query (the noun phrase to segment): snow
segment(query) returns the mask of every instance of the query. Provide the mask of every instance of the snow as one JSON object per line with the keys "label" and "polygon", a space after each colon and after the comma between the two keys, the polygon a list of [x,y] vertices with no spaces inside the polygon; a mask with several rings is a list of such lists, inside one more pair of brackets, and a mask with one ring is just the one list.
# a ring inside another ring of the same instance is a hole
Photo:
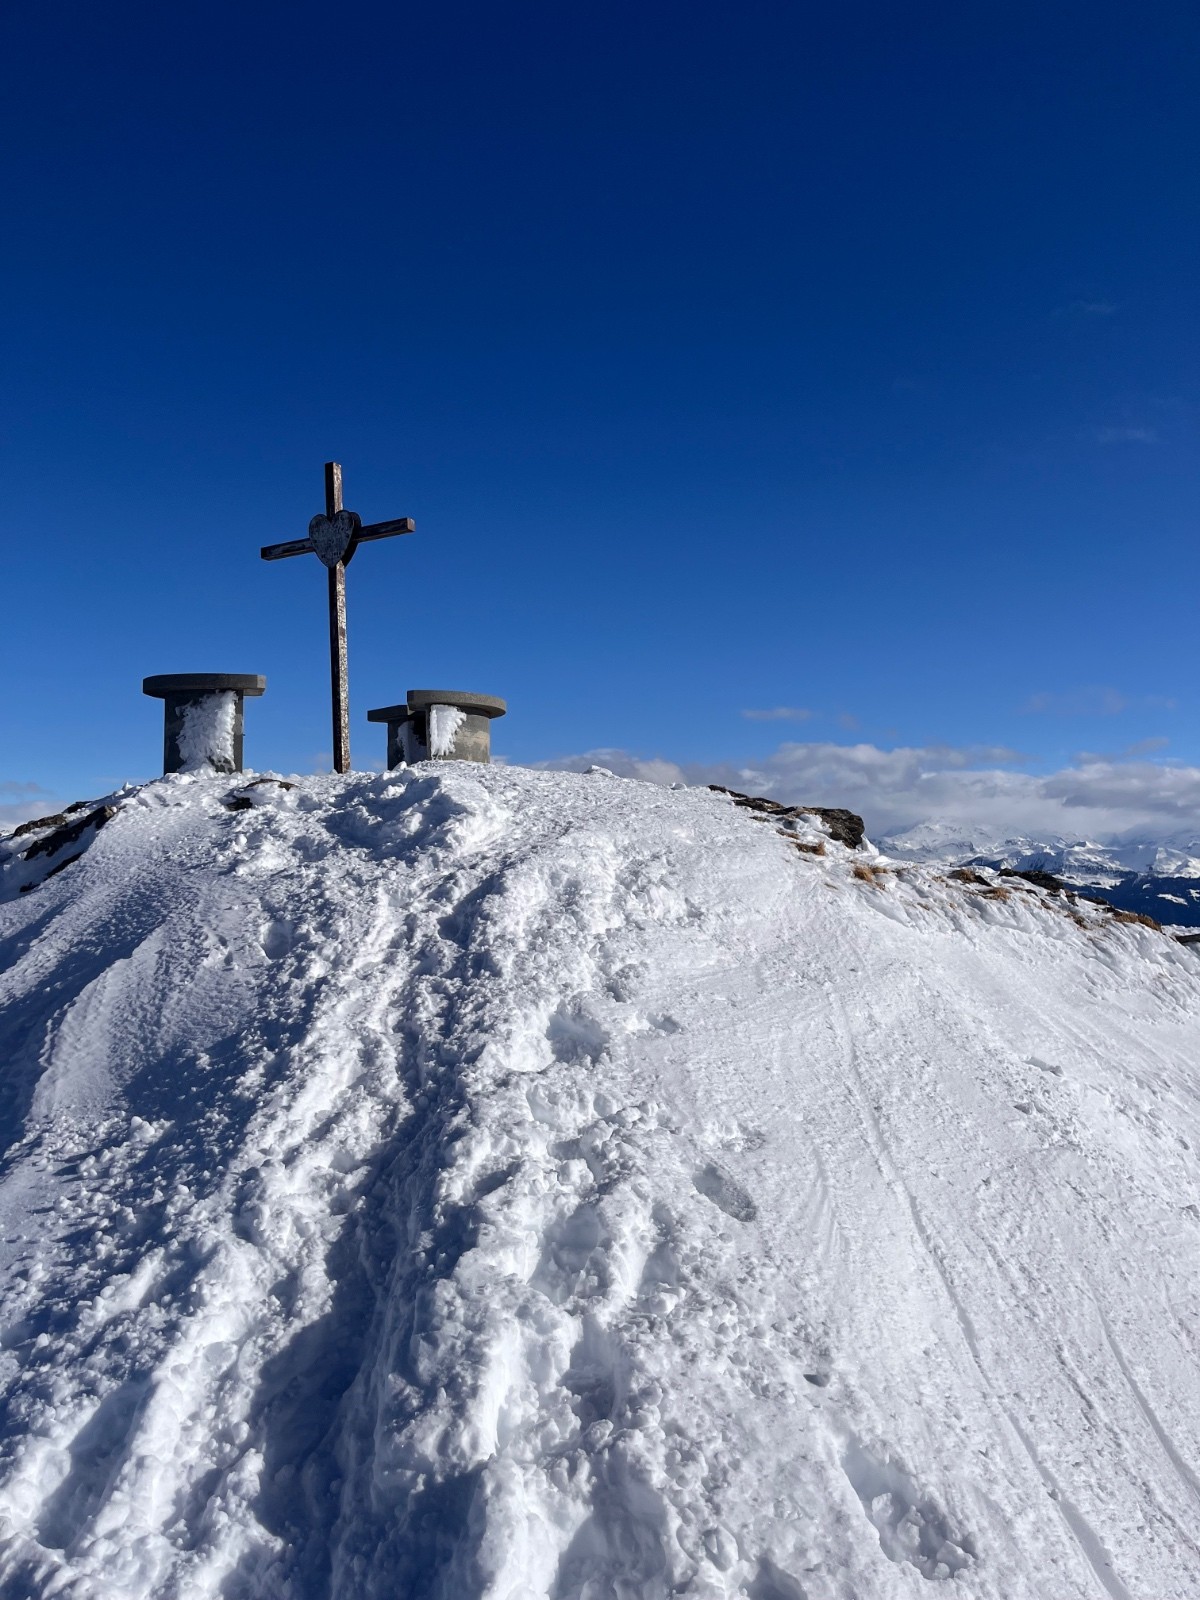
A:
{"label": "snow", "polygon": [[467,719],[464,711],[453,705],[431,705],[428,712],[429,730],[429,755],[433,758],[444,758],[452,756],[458,731]]}
{"label": "snow", "polygon": [[1156,840],[1133,836],[1105,841],[1066,838],[1056,835],[1039,837],[1015,836],[987,828],[968,830],[928,820],[879,841],[889,854],[900,860],[951,863],[981,857],[1017,868],[1044,867],[1074,883],[1114,884],[1131,873],[1165,877],[1200,877],[1200,840],[1192,830]]}
{"label": "snow", "polygon": [[898,1600],[939,1583],[976,1600],[1173,1600],[1200,1595],[1199,957],[1163,934],[986,872],[976,884],[842,847],[804,820],[781,831],[720,795],[589,775],[458,764],[295,783],[178,775],[130,792],[66,870],[36,880],[16,857],[0,870],[0,1110],[9,1148],[0,1185],[0,1593],[88,1600],[666,1600]]}
{"label": "snow", "polygon": [[183,771],[193,772],[211,768],[227,772],[232,764],[232,756],[237,695],[230,691],[210,693],[185,706],[178,741]]}

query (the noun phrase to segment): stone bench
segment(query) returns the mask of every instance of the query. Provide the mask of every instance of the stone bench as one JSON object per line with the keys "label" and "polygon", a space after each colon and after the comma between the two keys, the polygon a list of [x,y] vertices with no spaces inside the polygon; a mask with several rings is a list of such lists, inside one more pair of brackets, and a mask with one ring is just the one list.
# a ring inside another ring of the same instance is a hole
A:
{"label": "stone bench", "polygon": [[456,690],[410,690],[405,704],[372,709],[366,714],[369,721],[385,723],[388,729],[387,768],[429,760],[453,760],[490,763],[490,721],[507,713],[504,699]]}
{"label": "stone bench", "polygon": [[245,696],[258,697],[265,692],[266,680],[262,675],[210,673],[154,675],[143,680],[143,694],[164,700],[164,774],[183,771],[241,772],[243,762],[243,712]]}

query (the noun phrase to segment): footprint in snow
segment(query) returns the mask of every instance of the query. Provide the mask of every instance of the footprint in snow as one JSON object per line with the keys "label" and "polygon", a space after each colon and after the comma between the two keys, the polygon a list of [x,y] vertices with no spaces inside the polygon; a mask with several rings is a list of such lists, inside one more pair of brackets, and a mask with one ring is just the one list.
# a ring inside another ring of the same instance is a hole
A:
{"label": "footprint in snow", "polygon": [[656,1242],[644,1264],[638,1288],[639,1299],[651,1309],[664,1313],[672,1309],[684,1292],[683,1271],[675,1246],[675,1228],[673,1220],[663,1207],[656,1207],[654,1214]]}
{"label": "footprint in snow", "polygon": [[1027,1058],[1029,1063],[1039,1068],[1044,1072],[1057,1076],[1063,1076],[1063,1071],[1062,1067],[1056,1064],[1045,1061],[1036,1056],[1031,1056]]}
{"label": "footprint in snow", "polygon": [[749,1600],[808,1600],[807,1592],[798,1580],[788,1575],[766,1556],[759,1559],[756,1573],[745,1592]]}
{"label": "footprint in snow", "polygon": [[757,1217],[757,1206],[746,1190],[710,1162],[693,1174],[693,1182],[696,1189],[730,1217],[741,1222],[751,1222]]}
{"label": "footprint in snow", "polygon": [[70,1465],[66,1476],[41,1507],[37,1527],[38,1541],[49,1549],[65,1550],[102,1507],[115,1472],[129,1449],[150,1384],[144,1380],[127,1380],[108,1393],[66,1447]]}
{"label": "footprint in snow", "polygon": [[271,960],[278,960],[290,953],[293,943],[293,929],[289,922],[279,919],[272,919],[264,925],[260,935],[260,941],[265,955]]}
{"label": "footprint in snow", "polygon": [[958,1533],[930,1496],[923,1494],[910,1474],[893,1461],[879,1457],[856,1440],[851,1440],[843,1456],[843,1469],[879,1539],[884,1554],[890,1561],[912,1565],[926,1580],[953,1580],[957,1573],[973,1564],[977,1554],[972,1537]]}
{"label": "footprint in snow", "polygon": [[563,1005],[552,1015],[546,1030],[546,1036],[555,1060],[565,1064],[597,1065],[606,1053],[610,1040],[608,1030],[585,1009],[579,1006]]}

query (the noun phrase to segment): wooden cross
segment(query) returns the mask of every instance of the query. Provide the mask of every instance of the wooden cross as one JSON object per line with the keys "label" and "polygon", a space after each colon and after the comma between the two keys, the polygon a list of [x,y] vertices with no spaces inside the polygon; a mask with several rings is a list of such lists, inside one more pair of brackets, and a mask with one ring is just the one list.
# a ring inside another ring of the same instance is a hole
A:
{"label": "wooden cross", "polygon": [[341,466],[337,462],[325,463],[325,513],[311,518],[308,538],[262,547],[260,553],[263,560],[274,560],[315,552],[328,569],[328,583],[334,771],[342,774],[350,770],[345,581],[345,570],[360,543],[415,532],[415,522],[408,517],[363,526],[358,515],[343,508]]}

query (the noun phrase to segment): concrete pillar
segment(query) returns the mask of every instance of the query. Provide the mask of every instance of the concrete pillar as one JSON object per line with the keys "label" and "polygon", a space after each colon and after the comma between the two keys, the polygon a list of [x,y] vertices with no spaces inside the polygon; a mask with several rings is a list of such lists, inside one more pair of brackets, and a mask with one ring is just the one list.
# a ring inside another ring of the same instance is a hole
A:
{"label": "concrete pillar", "polygon": [[243,698],[262,696],[266,686],[265,676],[244,674],[194,673],[151,676],[143,679],[143,694],[164,700],[164,774],[181,771],[230,773],[241,772],[243,762]]}
{"label": "concrete pillar", "polygon": [[409,690],[406,703],[367,711],[368,720],[385,723],[388,729],[387,768],[428,760],[450,760],[490,762],[490,720],[506,714],[506,702],[500,698],[454,690]]}

